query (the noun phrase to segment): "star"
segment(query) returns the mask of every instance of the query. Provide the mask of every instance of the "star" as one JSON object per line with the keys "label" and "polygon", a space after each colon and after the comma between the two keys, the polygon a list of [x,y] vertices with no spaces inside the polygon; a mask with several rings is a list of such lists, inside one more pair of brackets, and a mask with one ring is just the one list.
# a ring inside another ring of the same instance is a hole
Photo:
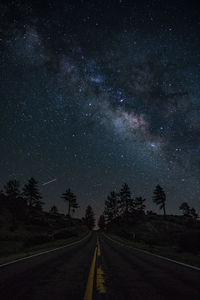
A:
{"label": "star", "polygon": [[[0,92],[1,96],[0,107],[1,117],[0,178],[4,185],[11,175],[17,177],[23,183],[33,176],[40,182],[44,182],[44,178],[58,178],[51,195],[44,191],[45,210],[48,210],[54,199],[58,199],[64,188],[72,187],[80,200],[80,216],[83,217],[85,204],[92,200],[98,216],[109,191],[114,190],[118,191],[123,181],[131,184],[137,194],[150,199],[153,188],[159,181],[167,192],[169,212],[176,211],[180,201],[188,201],[199,210],[199,155],[200,147],[199,134],[200,130],[199,69],[199,21],[192,5],[182,4],[182,10],[175,2],[173,7],[164,2],[161,10],[156,3],[142,6],[136,2],[119,1],[115,6],[103,0],[100,6],[96,1],[90,6],[80,5],[77,16],[77,5],[62,1],[52,6],[51,1],[44,4],[32,1],[28,8],[21,0],[16,6],[11,0],[2,4],[2,21],[5,25],[2,29],[2,39],[0,67],[4,78]],[[58,208],[62,209],[61,201],[57,200]],[[165,22],[163,22],[163,12],[165,12]],[[60,4],[63,9],[57,9]],[[116,24],[116,18],[121,21]],[[15,14],[13,21],[13,7]]]}

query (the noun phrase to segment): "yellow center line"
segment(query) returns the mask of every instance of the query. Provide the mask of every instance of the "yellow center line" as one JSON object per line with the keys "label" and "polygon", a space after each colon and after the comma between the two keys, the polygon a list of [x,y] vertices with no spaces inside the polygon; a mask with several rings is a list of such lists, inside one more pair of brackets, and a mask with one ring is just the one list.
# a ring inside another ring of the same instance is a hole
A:
{"label": "yellow center line", "polygon": [[99,293],[106,293],[104,278],[104,273],[101,266],[97,268],[96,280],[96,284],[97,290]]}
{"label": "yellow center line", "polygon": [[101,255],[100,246],[99,238],[97,236],[97,249],[98,247],[97,251],[97,255],[100,256]]}
{"label": "yellow center line", "polygon": [[98,247],[98,252],[97,253],[99,257],[101,254],[100,247]]}
{"label": "yellow center line", "polygon": [[86,288],[84,298],[84,300],[92,300],[93,290],[94,274],[96,261],[97,247],[95,249],[93,258],[90,270],[88,279]]}
{"label": "yellow center line", "polygon": [[[100,293],[106,293],[104,277],[104,273],[101,265],[100,264],[97,268],[96,273],[96,288],[99,294]],[[99,238],[97,236],[97,247],[98,247],[97,251],[97,255],[100,256],[101,254]]]}

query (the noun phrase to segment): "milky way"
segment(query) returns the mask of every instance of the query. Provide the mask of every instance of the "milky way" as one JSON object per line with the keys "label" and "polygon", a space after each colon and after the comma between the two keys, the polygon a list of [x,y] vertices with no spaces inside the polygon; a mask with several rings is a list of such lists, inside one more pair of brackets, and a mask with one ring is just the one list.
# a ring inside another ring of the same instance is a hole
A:
{"label": "milky way", "polygon": [[[65,211],[60,195],[69,186],[77,196],[81,207],[78,214],[81,215],[87,204],[91,204],[98,215],[103,209],[103,204],[107,194],[112,190],[119,190],[122,183],[128,182],[135,196],[143,196],[147,198],[148,209],[155,209],[150,198],[155,185],[159,183],[164,187],[167,195],[169,212],[176,212],[181,202],[185,201],[199,209],[200,141],[200,92],[199,88],[200,72],[200,56],[199,33],[200,21],[197,8],[185,4],[180,12],[178,3],[174,2],[173,7],[163,1],[159,5],[149,1],[132,4],[128,1],[98,2],[82,1],[78,4],[73,1],[35,3],[19,1],[9,1],[1,5],[1,97],[0,107],[1,115],[0,182],[3,186],[10,178],[18,178],[23,185],[29,177],[35,177],[40,183],[47,209],[55,203],[61,211]],[[54,184],[43,187],[41,182],[50,182],[52,178],[57,178]]]}

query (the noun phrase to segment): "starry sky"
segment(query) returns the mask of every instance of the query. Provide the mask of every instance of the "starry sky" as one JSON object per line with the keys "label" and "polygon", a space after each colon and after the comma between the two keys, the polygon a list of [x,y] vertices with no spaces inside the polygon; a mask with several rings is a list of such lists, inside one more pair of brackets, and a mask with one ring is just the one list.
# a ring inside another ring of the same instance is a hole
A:
{"label": "starry sky", "polygon": [[[75,215],[82,216],[87,204],[91,205],[98,216],[103,210],[104,201],[109,191],[118,190],[125,181],[129,184],[134,196],[144,196],[147,200],[147,208],[158,211],[151,199],[153,190],[156,184],[160,184],[165,190],[167,197],[167,213],[177,213],[179,205],[185,200],[199,211],[200,207],[200,85],[200,20],[199,7],[190,1],[97,1],[37,1],[7,0],[0,3],[1,24],[0,29],[0,114],[0,183],[2,187],[9,179],[17,178],[23,184],[32,176],[38,180],[46,204],[44,209],[48,209],[55,203],[61,212],[67,209],[60,196],[69,186],[76,195],[81,208]],[[51,183],[42,185],[54,179]]]}

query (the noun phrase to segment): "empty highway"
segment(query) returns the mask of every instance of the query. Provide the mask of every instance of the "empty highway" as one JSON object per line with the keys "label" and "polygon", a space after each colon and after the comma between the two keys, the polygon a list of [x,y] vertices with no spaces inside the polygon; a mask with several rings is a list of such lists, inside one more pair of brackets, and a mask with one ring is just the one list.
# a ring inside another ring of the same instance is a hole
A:
{"label": "empty highway", "polygon": [[134,249],[131,249],[111,240],[102,234],[97,234],[94,232],[83,240],[70,246],[46,253],[13,263],[6,265],[2,265],[0,269],[0,299],[38,299],[46,299],[51,300],[58,299],[82,299],[86,300],[99,299],[159,299],[189,299],[193,300],[200,299],[200,273],[198,269],[194,269],[168,261]]}

